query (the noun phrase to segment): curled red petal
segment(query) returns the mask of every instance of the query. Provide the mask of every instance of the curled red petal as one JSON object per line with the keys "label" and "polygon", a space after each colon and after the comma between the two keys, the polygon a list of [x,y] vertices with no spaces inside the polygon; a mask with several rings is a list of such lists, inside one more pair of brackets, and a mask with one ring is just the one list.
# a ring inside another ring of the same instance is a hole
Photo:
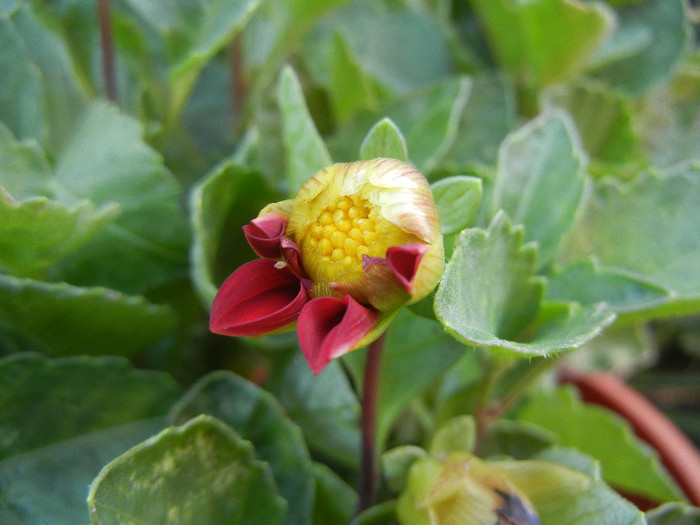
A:
{"label": "curled red petal", "polygon": [[413,292],[413,283],[420,263],[424,255],[428,250],[430,246],[426,244],[417,243],[400,246],[394,246],[387,249],[386,256],[387,264],[406,291],[411,295]]}
{"label": "curled red petal", "polygon": [[217,293],[213,302],[210,319],[210,330],[218,334],[234,336],[256,336],[263,335],[293,323],[308,300],[308,295],[300,280],[286,267],[278,268],[274,259],[265,258],[254,260],[243,265],[227,278]]}
{"label": "curled red petal", "polygon": [[300,279],[305,279],[306,275],[302,263],[301,251],[296,243],[287,237],[283,237],[280,242],[281,254],[285,260],[290,270]]}
{"label": "curled red petal", "polygon": [[276,259],[281,256],[281,250],[280,243],[286,231],[288,220],[285,216],[275,213],[268,213],[253,220],[247,225],[243,227],[244,232],[249,244],[258,255],[269,258]]}
{"label": "curled red petal", "polygon": [[343,299],[324,297],[313,299],[307,303],[300,314],[297,329],[301,347],[309,365],[314,374],[319,374],[330,361],[353,350],[357,343],[375,327],[378,317],[377,311],[361,305],[347,294]]}

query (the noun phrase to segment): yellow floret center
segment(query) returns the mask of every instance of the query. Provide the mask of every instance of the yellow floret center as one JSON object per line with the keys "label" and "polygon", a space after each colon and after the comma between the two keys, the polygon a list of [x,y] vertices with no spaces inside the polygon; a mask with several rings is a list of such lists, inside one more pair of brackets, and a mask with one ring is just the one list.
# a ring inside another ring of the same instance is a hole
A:
{"label": "yellow floret center", "polygon": [[347,195],[340,198],[320,212],[314,221],[309,224],[297,238],[306,271],[314,282],[320,285],[332,282],[358,283],[362,282],[362,265],[363,255],[374,257],[384,257],[388,247],[412,242],[413,236],[405,232],[382,217],[379,208],[358,195]]}

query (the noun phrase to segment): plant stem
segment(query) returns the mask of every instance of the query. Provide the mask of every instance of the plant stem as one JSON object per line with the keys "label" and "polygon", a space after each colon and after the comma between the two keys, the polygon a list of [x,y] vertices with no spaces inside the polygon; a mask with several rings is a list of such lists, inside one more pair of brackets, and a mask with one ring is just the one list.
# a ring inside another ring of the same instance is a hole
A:
{"label": "plant stem", "polygon": [[362,450],[359,495],[358,514],[372,505],[374,499],[377,476],[376,465],[376,409],[380,362],[385,336],[383,335],[369,346],[366,361],[363,388],[361,425],[362,429]]}
{"label": "plant stem", "polygon": [[98,7],[98,15],[100,23],[102,59],[102,67],[105,90],[107,98],[113,102],[117,102],[117,94],[113,40],[111,18],[110,4],[109,0],[99,0]]}

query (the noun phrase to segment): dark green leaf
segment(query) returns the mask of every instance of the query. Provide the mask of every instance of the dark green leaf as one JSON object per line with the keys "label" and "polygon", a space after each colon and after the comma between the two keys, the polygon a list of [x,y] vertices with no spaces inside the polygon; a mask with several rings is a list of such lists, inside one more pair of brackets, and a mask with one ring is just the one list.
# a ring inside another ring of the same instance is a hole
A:
{"label": "dark green leaf", "polygon": [[[48,446],[0,461],[0,522],[7,525],[32,525],[36,524],[69,525],[89,523],[89,513],[85,504],[89,485],[101,468],[111,460],[163,428],[164,418],[155,418],[127,424],[85,434]],[[40,432],[47,430],[43,427]]]}
{"label": "dark green leaf", "polygon": [[585,159],[575,127],[566,114],[562,112],[546,113],[509,135],[500,148],[498,169],[494,191],[494,211],[504,209],[514,223],[525,226],[525,242],[536,241],[538,245],[539,267],[546,266],[555,255],[564,235],[571,227],[584,193],[585,181],[583,174]]}
{"label": "dark green leaf", "polygon": [[0,442],[0,460],[74,437],[140,420],[164,415],[180,393],[179,387],[165,373],[137,371],[123,358],[111,357],[96,358],[82,357],[55,359],[51,360],[36,354],[20,354],[0,361],[0,382],[3,386],[0,396],[0,427],[5,437]]}
{"label": "dark green leaf", "polygon": [[257,216],[260,210],[270,202],[277,200],[258,174],[238,166],[232,162],[226,162],[211,171],[201,182],[193,188],[190,198],[190,221],[194,235],[193,244],[190,255],[191,265],[190,273],[197,290],[207,308],[211,305],[219,284],[240,265],[256,257],[255,253],[248,247],[241,227]]}
{"label": "dark green leaf", "polygon": [[37,349],[52,355],[74,355],[79,353],[129,355],[145,349],[159,341],[174,327],[176,319],[172,308],[152,304],[142,297],[125,295],[105,288],[81,288],[62,283],[47,283],[0,274],[0,329],[27,341]]}
{"label": "dark green leaf", "polygon": [[324,525],[332,523],[348,523],[356,511],[357,501],[357,493],[331,469],[322,463],[313,463],[313,469],[316,482],[315,489],[316,496],[314,510],[313,525]]}
{"label": "dark green leaf", "polygon": [[272,477],[266,464],[254,458],[253,447],[222,422],[208,416],[201,416],[180,427],[171,427],[126,452],[107,465],[91,485],[88,501],[91,521],[94,525],[157,523],[187,524],[196,522],[214,523],[275,525],[282,522],[285,504],[277,494]]}
{"label": "dark green leaf", "polygon": [[601,463],[604,480],[618,488],[662,502],[678,500],[681,496],[676,486],[661,465],[656,454],[634,436],[629,424],[602,408],[585,404],[577,400],[570,389],[563,388],[555,392],[541,392],[529,398],[519,412],[518,418],[538,425],[555,434],[560,445],[577,449],[596,458]]}
{"label": "dark green leaf", "polygon": [[179,203],[180,187],[163,165],[161,157],[141,140],[142,129],[139,123],[106,103],[95,103],[86,111],[58,161],[56,172],[56,197],[61,203],[74,204],[86,199],[98,206],[117,204],[121,211],[120,216],[80,251],[70,258],[61,269],[61,278],[77,284],[108,286],[132,293],[140,292],[182,275],[185,271],[188,236],[186,225]]}
{"label": "dark green leaf", "polygon": [[290,418],[301,427],[308,445],[312,451],[346,466],[354,466],[358,464],[360,451],[359,416],[359,404],[350,384],[338,361],[332,361],[318,377],[313,375],[301,352],[297,350],[285,356],[281,355],[275,360],[266,386],[282,404]]}
{"label": "dark green leaf", "polygon": [[314,486],[311,461],[299,428],[288,418],[280,404],[272,395],[242,378],[231,373],[222,371],[211,373],[199,380],[172,409],[171,416],[174,424],[182,424],[188,420],[201,414],[213,416],[231,426],[242,438],[252,442],[256,449],[258,458],[269,463],[281,496],[287,501],[288,509],[284,522],[290,525],[310,522],[314,497]]}
{"label": "dark green leaf", "polygon": [[477,452],[480,457],[487,458],[493,456],[506,456],[516,459],[528,459],[543,450],[552,446],[556,439],[555,435],[541,427],[525,421],[517,421],[505,419],[498,419],[488,426],[480,442]]}

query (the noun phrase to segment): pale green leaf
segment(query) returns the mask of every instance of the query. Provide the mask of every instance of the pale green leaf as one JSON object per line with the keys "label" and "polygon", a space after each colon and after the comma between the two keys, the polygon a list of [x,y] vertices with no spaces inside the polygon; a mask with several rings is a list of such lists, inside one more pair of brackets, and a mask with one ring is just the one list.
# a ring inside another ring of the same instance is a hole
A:
{"label": "pale green leaf", "polygon": [[151,304],[143,297],[126,295],[106,288],[82,288],[63,283],[47,283],[0,274],[0,330],[25,341],[30,347],[52,355],[99,354],[130,355],[154,345],[175,327],[176,316],[170,307]]}
{"label": "pale green leaf", "polygon": [[564,449],[557,449],[555,455],[546,450],[534,457],[532,461],[499,461],[492,463],[503,470],[506,476],[525,494],[535,507],[543,525],[577,524],[586,525],[645,525],[643,514],[631,503],[627,501],[608,486],[594,473],[588,475],[569,465],[570,461],[594,463],[590,459],[575,452]]}
{"label": "pale green leaf", "polygon": [[696,507],[692,507],[684,503],[667,503],[649,511],[646,514],[647,525],[697,525],[700,521],[700,508]]}
{"label": "pale green leaf", "polygon": [[513,222],[524,226],[525,242],[537,241],[539,266],[546,266],[555,255],[564,235],[571,227],[584,194],[585,182],[583,175],[586,162],[575,127],[564,112],[550,112],[538,117],[507,137],[500,149],[498,167],[493,196],[493,211],[504,209]]}
{"label": "pale green leaf", "polygon": [[242,439],[227,425],[209,416],[201,416],[180,427],[171,427],[126,452],[107,465],[91,485],[88,500],[91,521],[94,525],[158,523],[185,524],[198,522],[215,523],[272,525],[281,523],[285,508],[284,501],[279,498],[268,466],[255,458],[252,445]]}
{"label": "pale green leaf", "polygon": [[10,18],[6,16],[0,16],[0,49],[5,50],[0,56],[0,69],[3,73],[3,80],[0,84],[0,121],[6,125],[19,140],[33,138],[41,143],[47,138],[47,110],[45,101],[43,97],[43,89],[40,71],[33,62],[22,38]]}
{"label": "pale green leaf", "polygon": [[611,310],[617,313],[638,316],[642,315],[645,310],[650,310],[666,302],[671,299],[669,291],[630,273],[613,268],[601,268],[594,260],[584,259],[572,263],[551,273],[547,277],[546,298],[561,301],[575,301],[585,305],[592,305],[603,302]]}
{"label": "pale green leaf", "polygon": [[314,175],[318,170],[331,164],[332,160],[325,145],[316,128],[307,108],[301,86],[294,72],[289,66],[282,71],[278,85],[277,94],[282,120],[282,133],[286,159],[288,187],[288,192],[292,197],[307,179]]}
{"label": "pale green leaf", "polygon": [[81,250],[73,255],[62,265],[59,278],[78,284],[108,286],[132,293],[139,292],[185,274],[188,233],[179,201],[181,189],[173,177],[163,165],[162,158],[141,140],[143,129],[137,121],[121,113],[114,107],[105,103],[94,103],[86,111],[59,158],[56,169],[55,186],[56,199],[67,204],[75,204],[87,199],[99,206],[119,204],[121,215]]}
{"label": "pale green leaf", "polygon": [[370,130],[364,140],[360,148],[359,158],[362,160],[369,160],[380,157],[394,158],[406,162],[408,161],[408,154],[406,142],[404,137],[400,130],[392,120],[387,117],[376,123]]}
{"label": "pale green leaf", "polygon": [[201,182],[193,188],[190,197],[190,221],[194,236],[190,254],[190,272],[197,291],[207,309],[211,305],[219,284],[239,266],[257,256],[247,246],[242,227],[258,216],[259,211],[269,203],[278,200],[259,175],[229,161],[218,166],[205,176]]}
{"label": "pale green leaf", "polygon": [[77,357],[50,359],[37,354],[18,354],[0,361],[0,383],[3,387],[0,397],[0,426],[3,430],[3,438],[0,442],[0,460],[82,435],[140,420],[164,416],[182,391],[166,373],[135,370],[126,359],[115,357]]}
{"label": "pale green leaf", "polygon": [[458,416],[449,420],[439,428],[436,431],[431,441],[429,452],[431,456],[446,457],[451,453],[455,452],[472,453],[476,442],[477,431],[475,419],[469,415]]}
{"label": "pale green leaf", "polygon": [[482,188],[482,180],[476,177],[464,176],[455,176],[442,179],[431,185],[432,193],[440,214],[441,228],[443,235],[458,233],[472,224],[481,202]]}
{"label": "pale green leaf", "polygon": [[[447,266],[435,300],[435,310],[438,318],[452,335],[469,345],[492,347],[530,356],[542,355],[579,346],[598,334],[604,326],[612,321],[613,315],[598,307],[583,308],[574,303],[567,305],[550,304],[541,309],[542,282],[534,277],[535,251],[531,245],[522,246],[522,228],[513,228],[504,214],[498,214],[487,230],[469,229],[462,232],[452,257]],[[524,339],[525,329],[533,323],[537,324],[534,332]]]}
{"label": "pale green leaf", "polygon": [[649,0],[618,7],[616,11],[617,25],[612,35],[597,51],[593,59],[592,70],[595,76],[616,87],[624,89],[633,94],[639,94],[669,77],[675,65],[683,54],[689,34],[683,0]]}
{"label": "pale green leaf", "polygon": [[37,197],[41,196],[48,197],[52,196],[51,183],[52,171],[44,152],[35,140],[31,139],[23,141],[16,140],[9,128],[0,122],[0,157],[2,161],[0,165],[0,185],[16,200],[20,201],[30,197]]}
{"label": "pale green leaf", "polygon": [[450,148],[443,161],[454,172],[460,172],[476,166],[495,166],[499,146],[508,133],[516,127],[518,120],[518,114],[515,90],[511,79],[504,74],[481,74],[472,78],[472,87],[465,107],[460,118],[458,131]]}
{"label": "pale green leaf", "polygon": [[635,437],[628,423],[602,408],[580,402],[567,387],[554,392],[539,392],[528,398],[518,413],[518,419],[534,423],[555,434],[560,445],[577,449],[584,453],[596,458],[601,464],[603,477],[609,483],[630,493],[644,496],[656,501],[674,501],[681,498],[681,494],[668,474],[662,467],[657,454]]}
{"label": "pale green leaf", "polygon": [[700,222],[700,167],[687,165],[664,174],[644,173],[627,183],[607,179],[598,183],[567,243],[564,261],[572,261],[593,255],[603,268],[618,268],[652,285],[668,290],[672,298],[652,313],[680,313],[696,310],[700,300],[700,230],[697,226]]}
{"label": "pale green leaf", "polygon": [[615,166],[626,163],[643,163],[642,149],[633,126],[633,113],[629,97],[606,88],[601,83],[580,83],[582,84],[561,86],[547,94],[546,105],[553,105],[566,109],[574,119],[586,152],[596,161]]}
{"label": "pale green leaf", "polygon": [[195,383],[172,409],[171,420],[176,424],[181,424],[200,414],[210,415],[228,424],[243,438],[251,442],[256,448],[258,458],[269,463],[280,494],[288,503],[288,510],[283,524],[310,523],[314,497],[314,486],[311,460],[300,430],[288,417],[279,403],[272,395],[246,380],[229,372],[220,371],[208,374]]}

